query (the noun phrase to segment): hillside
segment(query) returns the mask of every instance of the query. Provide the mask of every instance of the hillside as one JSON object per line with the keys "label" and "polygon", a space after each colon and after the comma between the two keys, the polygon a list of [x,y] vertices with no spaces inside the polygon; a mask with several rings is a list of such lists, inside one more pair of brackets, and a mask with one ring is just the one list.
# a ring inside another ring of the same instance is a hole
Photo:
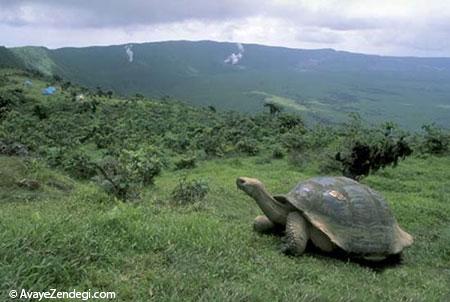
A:
{"label": "hillside", "polygon": [[[449,134],[431,126],[429,131],[409,135],[389,124],[372,128],[356,118],[334,128],[304,124],[301,116],[283,113],[249,115],[236,112],[215,112],[210,108],[192,106],[173,100],[150,99],[138,96],[127,98],[108,95],[19,70],[0,70],[0,228],[3,239],[0,243],[0,301],[16,301],[5,296],[12,290],[46,291],[50,289],[115,292],[119,301],[447,301],[450,296],[449,287],[450,205]],[[371,167],[370,175],[361,180],[385,197],[400,225],[415,237],[415,243],[402,254],[401,261],[369,263],[341,254],[326,254],[309,247],[305,255],[297,257],[287,256],[280,252],[281,237],[257,234],[252,229],[252,220],[262,212],[253,200],[236,188],[236,176],[259,177],[273,194],[287,192],[299,181],[322,174],[341,175],[343,171],[334,153],[353,154],[354,145],[376,150],[373,160],[394,161],[384,166]],[[393,157],[406,142],[415,152],[404,160]],[[52,84],[57,88],[55,95],[41,95],[41,89]]]}
{"label": "hillside", "polygon": [[416,129],[425,123],[433,121],[442,126],[450,127],[450,59],[440,58],[387,57],[335,51],[330,49],[314,50],[304,50],[246,44],[240,46],[233,43],[173,41],[100,47],[48,49],[40,47],[12,48],[13,52],[22,59],[29,68],[35,68],[46,74],[57,74],[68,80],[90,87],[100,87],[124,95],[139,93],[153,97],[169,96],[198,105],[211,105],[217,108],[253,112],[262,110],[262,105],[268,101],[280,104],[285,110],[301,112],[309,119],[333,122],[342,121],[349,112],[358,112],[366,119],[376,122],[391,120],[411,129]]}
{"label": "hillside", "polygon": [[2,46],[0,46],[0,69],[3,68],[16,68],[20,69],[25,67],[22,60],[18,57],[16,56],[14,52]]}

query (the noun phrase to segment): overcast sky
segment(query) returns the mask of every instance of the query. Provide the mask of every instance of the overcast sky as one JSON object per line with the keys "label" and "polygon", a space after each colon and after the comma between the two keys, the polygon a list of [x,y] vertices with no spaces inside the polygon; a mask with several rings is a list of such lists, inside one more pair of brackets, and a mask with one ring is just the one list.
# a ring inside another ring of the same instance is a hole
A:
{"label": "overcast sky", "polygon": [[229,41],[301,48],[331,48],[356,52],[390,55],[437,56],[450,56],[450,1],[444,0],[293,0],[86,0],[0,0],[0,45],[12,46],[41,45],[53,48],[68,46],[104,45],[169,40],[206,40]]}

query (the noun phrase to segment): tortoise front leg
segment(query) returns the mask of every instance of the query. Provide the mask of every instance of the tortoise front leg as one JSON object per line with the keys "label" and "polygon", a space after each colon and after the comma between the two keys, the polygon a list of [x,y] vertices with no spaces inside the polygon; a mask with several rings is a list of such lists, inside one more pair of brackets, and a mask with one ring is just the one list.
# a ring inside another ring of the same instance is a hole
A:
{"label": "tortoise front leg", "polygon": [[285,235],[283,239],[284,243],[282,250],[285,254],[293,255],[295,256],[303,254],[310,236],[309,231],[309,227],[307,221],[299,212],[295,211],[289,213],[287,217]]}
{"label": "tortoise front leg", "polygon": [[276,229],[277,225],[270,221],[268,217],[264,215],[258,215],[254,220],[253,225],[253,229],[257,232],[262,234],[266,234],[273,233]]}

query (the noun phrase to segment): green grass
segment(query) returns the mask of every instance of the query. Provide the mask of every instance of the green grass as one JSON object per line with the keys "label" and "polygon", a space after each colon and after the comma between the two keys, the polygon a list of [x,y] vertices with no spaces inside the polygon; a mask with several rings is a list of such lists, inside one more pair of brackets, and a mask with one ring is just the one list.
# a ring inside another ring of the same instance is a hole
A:
{"label": "green grass", "polygon": [[[386,197],[401,226],[416,237],[414,245],[405,251],[401,265],[378,270],[349,261],[309,252],[301,257],[287,257],[279,252],[280,238],[273,236],[256,234],[251,230],[252,219],[261,212],[254,202],[236,188],[234,181],[237,176],[251,176],[260,178],[273,193],[287,192],[297,181],[316,175],[313,167],[300,171],[283,160],[273,160],[263,164],[256,157],[223,159],[200,162],[197,168],[190,170],[189,178],[202,178],[208,181],[211,191],[205,200],[184,206],[175,206],[170,200],[170,193],[185,172],[166,172],[156,179],[155,185],[144,192],[142,200],[134,203],[124,203],[114,200],[92,184],[76,182],[35,162],[29,163],[15,157],[0,157],[0,236],[0,300],[4,301],[9,290],[22,288],[38,290],[53,288],[66,291],[70,289],[116,291],[119,301],[448,301],[450,297],[450,179],[450,158],[407,159],[395,169],[387,169],[363,180]],[[15,181],[24,178],[37,179],[42,186],[38,191],[28,192],[15,186]],[[53,179],[71,188],[63,191],[50,185]],[[24,194],[35,196],[23,199]]]}
{"label": "green grass", "polygon": [[252,94],[264,97],[264,101],[273,103],[285,108],[296,111],[308,111],[309,109],[303,105],[299,104],[295,100],[287,98],[274,95],[271,95],[263,92],[257,91],[252,91],[251,94]]}

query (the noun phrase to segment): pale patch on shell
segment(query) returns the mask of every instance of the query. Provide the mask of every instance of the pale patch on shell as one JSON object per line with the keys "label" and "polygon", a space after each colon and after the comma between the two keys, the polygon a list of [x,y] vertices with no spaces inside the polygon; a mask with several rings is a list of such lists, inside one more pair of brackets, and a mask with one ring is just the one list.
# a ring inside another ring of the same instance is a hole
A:
{"label": "pale patch on shell", "polygon": [[345,197],[342,193],[334,190],[332,190],[328,192],[329,195],[341,201],[345,201],[346,198]]}
{"label": "pale patch on shell", "polygon": [[297,188],[296,193],[302,195],[306,195],[313,190],[313,188],[307,185],[304,186],[300,188]]}

